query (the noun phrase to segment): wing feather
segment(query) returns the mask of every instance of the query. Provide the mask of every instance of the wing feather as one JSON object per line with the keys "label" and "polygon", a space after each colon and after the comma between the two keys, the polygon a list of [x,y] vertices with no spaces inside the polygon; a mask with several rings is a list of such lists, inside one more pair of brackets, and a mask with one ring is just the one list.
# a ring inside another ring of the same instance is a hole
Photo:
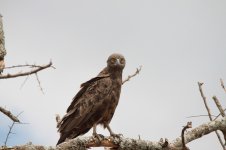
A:
{"label": "wing feather", "polygon": [[[74,98],[72,102],[67,111],[67,113],[59,124],[59,129],[58,131],[63,135],[61,136],[69,137],[67,136],[69,135],[65,136],[65,134],[73,133],[75,137],[86,132],[91,128],[92,128],[92,125],[100,119],[103,111],[105,111],[104,104],[103,106],[104,100],[109,94],[111,90],[112,84],[112,82],[109,76],[110,75],[105,74],[104,75],[100,75],[84,83],[82,88]],[[79,131],[77,130],[75,129],[79,129]]]}

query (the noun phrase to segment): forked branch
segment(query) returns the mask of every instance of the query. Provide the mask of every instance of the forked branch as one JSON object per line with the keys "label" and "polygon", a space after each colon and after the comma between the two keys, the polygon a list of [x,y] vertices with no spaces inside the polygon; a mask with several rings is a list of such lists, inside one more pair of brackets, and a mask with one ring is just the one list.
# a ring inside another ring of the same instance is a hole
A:
{"label": "forked branch", "polygon": [[135,73],[131,75],[129,75],[124,81],[123,79],[122,85],[126,82],[128,81],[133,77],[140,73],[140,72],[142,68],[142,66],[138,67],[140,68],[137,68]]}
{"label": "forked branch", "polygon": [[[206,98],[203,92],[202,87],[203,83],[199,82],[198,83],[200,93],[205,105],[205,107],[208,113],[210,121],[214,120],[212,118],[212,116],[210,110],[207,103]],[[216,130],[215,132],[220,143],[223,149],[224,150],[225,150],[225,147],[223,142],[218,132]]]}

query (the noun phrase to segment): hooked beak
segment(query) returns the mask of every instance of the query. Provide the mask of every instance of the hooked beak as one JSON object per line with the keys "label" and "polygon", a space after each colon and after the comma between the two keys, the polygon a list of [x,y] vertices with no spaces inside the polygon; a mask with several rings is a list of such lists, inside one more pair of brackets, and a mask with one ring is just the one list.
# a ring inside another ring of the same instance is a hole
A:
{"label": "hooked beak", "polygon": [[121,64],[119,59],[116,59],[116,65],[120,65]]}

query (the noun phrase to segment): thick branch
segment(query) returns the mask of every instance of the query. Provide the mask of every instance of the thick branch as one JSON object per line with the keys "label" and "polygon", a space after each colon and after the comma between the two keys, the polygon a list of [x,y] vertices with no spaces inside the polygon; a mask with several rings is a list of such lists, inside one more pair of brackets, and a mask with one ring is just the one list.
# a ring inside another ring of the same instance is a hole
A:
{"label": "thick branch", "polygon": [[30,71],[25,72],[21,72],[14,74],[0,75],[0,79],[5,79],[18,77],[23,76],[25,76],[37,73],[38,72],[47,68],[52,67],[52,63],[50,60],[49,64],[41,66],[36,66],[38,67]]}
{"label": "thick branch", "polygon": [[0,13],[0,60],[2,60],[6,54],[5,44],[5,40],[3,28],[2,17]]}
{"label": "thick branch", "polygon": [[[218,130],[222,130],[221,131],[226,129],[226,117],[223,117],[223,118],[213,121],[203,124],[195,128],[190,131],[188,131],[185,135],[185,143],[188,143],[210,133]],[[178,138],[173,141],[172,141],[171,145],[175,147],[180,147],[182,146],[181,137]]]}
{"label": "thick branch", "polygon": [[[120,139],[116,138],[114,139],[110,137],[106,137],[99,143],[92,137],[79,137],[75,139],[70,140],[61,144],[56,147],[51,147],[37,146],[30,144],[25,145],[21,146],[18,146],[12,147],[18,150],[31,150],[29,149],[38,150],[42,149],[45,150],[62,150],[66,149],[77,150],[85,150],[90,147],[113,147],[118,149],[116,150],[129,150],[133,149],[146,150],[181,150],[182,146],[182,141],[181,136],[176,139],[172,141],[167,145],[163,146],[160,142],[147,141],[138,139],[134,139],[121,137]],[[218,130],[222,130],[220,131],[226,130],[226,117],[223,117],[223,118],[203,124],[189,131],[184,134],[185,142],[185,144],[198,139],[205,135]]]}
{"label": "thick branch", "polygon": [[11,113],[11,112],[7,110],[2,107],[0,107],[0,112],[1,112],[7,116],[13,121],[16,122],[20,122],[18,118]]}
{"label": "thick branch", "polygon": [[5,66],[4,60],[4,56],[6,55],[5,43],[5,39],[3,29],[2,17],[0,13],[0,75],[2,73]]}

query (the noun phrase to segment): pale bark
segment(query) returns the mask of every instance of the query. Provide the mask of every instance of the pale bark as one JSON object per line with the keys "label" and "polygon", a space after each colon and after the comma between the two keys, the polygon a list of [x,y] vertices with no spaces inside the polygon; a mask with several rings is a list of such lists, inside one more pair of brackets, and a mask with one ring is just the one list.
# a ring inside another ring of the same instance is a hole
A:
{"label": "pale bark", "polygon": [[[36,146],[31,144],[27,144],[22,146],[18,146],[12,147],[9,149],[22,150],[67,150],[86,150],[88,146],[89,147],[114,147],[114,149],[121,150],[131,150],[135,149],[144,150],[178,150],[182,149],[182,144],[181,137],[178,138],[172,141],[164,142],[157,141],[157,142],[135,139],[121,137],[120,139],[116,138],[114,139],[110,137],[106,137],[99,143],[92,137],[78,137],[78,138],[70,140],[61,144],[56,147],[54,146],[55,147]],[[188,143],[199,138],[217,130],[226,131],[226,117],[223,117],[223,118],[203,124],[189,131],[184,135],[185,137],[185,143]]]}
{"label": "pale bark", "polygon": [[5,43],[5,39],[3,29],[2,17],[0,13],[0,60],[2,57],[3,59],[6,54]]}

